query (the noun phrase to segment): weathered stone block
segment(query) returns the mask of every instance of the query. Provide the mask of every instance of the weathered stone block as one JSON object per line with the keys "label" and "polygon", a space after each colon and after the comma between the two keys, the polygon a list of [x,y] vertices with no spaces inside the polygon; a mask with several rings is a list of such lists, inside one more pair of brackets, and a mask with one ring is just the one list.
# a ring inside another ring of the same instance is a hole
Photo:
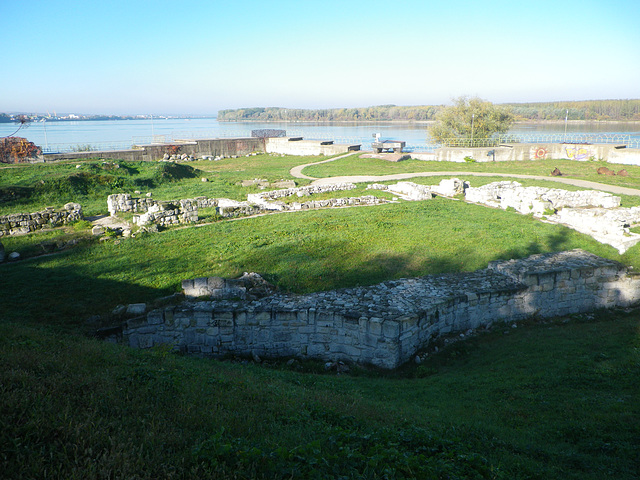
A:
{"label": "weathered stone block", "polygon": [[394,321],[386,320],[382,326],[385,337],[390,338],[397,338],[400,333],[400,326],[398,322]]}
{"label": "weathered stone block", "polygon": [[272,341],[275,342],[288,342],[292,341],[293,337],[293,332],[285,331],[282,330],[278,331],[274,331],[272,337]]}
{"label": "weathered stone block", "polygon": [[279,323],[284,325],[287,324],[294,323],[297,321],[298,315],[297,317],[297,312],[293,311],[279,311],[275,313],[276,319]]}
{"label": "weathered stone block", "polygon": [[311,325],[306,325],[297,328],[298,333],[307,335],[312,334],[316,332],[315,326]]}
{"label": "weathered stone block", "polygon": [[247,313],[245,312],[235,312],[234,319],[235,325],[238,326],[246,326],[247,324]]}
{"label": "weathered stone block", "polygon": [[147,307],[146,304],[142,303],[137,303],[139,304],[129,304],[127,307],[126,311],[127,315],[143,315],[146,311]]}
{"label": "weathered stone block", "polygon": [[322,358],[324,356],[330,351],[329,344],[314,343],[307,346],[307,355],[311,357],[318,357]]}
{"label": "weathered stone block", "polygon": [[223,327],[232,327],[234,324],[233,312],[220,312],[218,311],[213,314],[218,326]]}
{"label": "weathered stone block", "polygon": [[382,335],[382,322],[383,322],[382,318],[376,317],[374,317],[369,319],[369,333],[373,335],[378,336]]}
{"label": "weathered stone block", "polygon": [[175,326],[178,328],[185,328],[189,326],[191,322],[191,317],[190,312],[180,311],[179,312],[175,312],[174,316]]}
{"label": "weathered stone block", "polygon": [[335,324],[334,320],[334,316],[332,312],[327,312],[321,311],[323,312],[317,312],[315,322],[318,327],[331,327]]}
{"label": "weathered stone block", "polygon": [[137,338],[137,348],[143,348],[141,349],[150,348],[154,346],[153,337],[150,335],[139,335]]}
{"label": "weathered stone block", "polygon": [[256,312],[255,316],[255,320],[257,321],[259,325],[266,326],[271,324],[271,312],[269,311],[263,311],[259,312]]}
{"label": "weathered stone block", "polygon": [[211,313],[205,312],[195,311],[197,312],[194,312],[195,321],[195,325],[199,327],[204,327],[210,325],[212,318],[212,317]]}
{"label": "weathered stone block", "polygon": [[147,320],[148,324],[153,325],[158,325],[164,323],[164,318],[163,311],[158,309],[159,310],[154,310],[150,312],[147,315]]}

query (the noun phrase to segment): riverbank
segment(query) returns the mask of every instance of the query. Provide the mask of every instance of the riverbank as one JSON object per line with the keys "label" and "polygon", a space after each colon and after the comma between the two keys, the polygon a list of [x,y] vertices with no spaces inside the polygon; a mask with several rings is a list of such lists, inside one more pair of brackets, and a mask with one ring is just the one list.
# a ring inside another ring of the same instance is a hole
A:
{"label": "riverbank", "polygon": [[[191,139],[250,138],[253,130],[266,129],[282,129],[289,136],[303,137],[308,140],[331,140],[337,143],[362,144],[364,149],[369,148],[373,134],[380,133],[383,138],[405,141],[407,150],[424,151],[429,149],[427,131],[432,122],[423,120],[382,122],[364,121],[303,122],[294,121],[282,122],[251,121],[223,122],[209,118],[193,119],[172,119],[36,122],[21,131],[20,135],[39,146],[47,153],[116,150],[130,149],[134,145],[147,145],[157,143],[170,143],[177,140]],[[640,140],[640,122],[601,122],[569,121],[566,126],[563,122],[551,121],[535,122],[527,121],[515,123],[509,133],[516,135],[528,135],[526,142],[546,142],[565,141],[564,133],[568,142],[587,141],[591,143],[601,143],[593,135],[625,135],[632,141]],[[15,129],[15,124],[0,124],[0,137],[10,135]],[[581,135],[581,139],[569,137],[569,134]]]}

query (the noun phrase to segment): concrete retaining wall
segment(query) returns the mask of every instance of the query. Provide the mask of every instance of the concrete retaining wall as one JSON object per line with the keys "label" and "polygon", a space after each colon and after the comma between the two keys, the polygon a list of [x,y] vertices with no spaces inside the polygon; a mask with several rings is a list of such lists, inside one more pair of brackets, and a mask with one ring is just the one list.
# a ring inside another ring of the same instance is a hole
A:
{"label": "concrete retaining wall", "polygon": [[492,262],[487,269],[469,273],[442,275],[392,281],[373,286],[304,295],[279,294],[253,301],[221,300],[191,302],[152,311],[147,316],[129,320],[124,329],[124,338],[132,347],[143,348],[164,344],[186,352],[210,356],[258,354],[263,357],[291,356],[329,360],[345,360],[375,365],[384,368],[394,368],[409,360],[421,348],[440,335],[477,329],[498,322],[512,322],[534,317],[549,317],[635,304],[640,300],[640,278],[628,274],[624,265],[579,250],[535,256],[522,260]]}
{"label": "concrete retaining wall", "polygon": [[331,142],[316,140],[305,140],[295,137],[272,137],[266,139],[266,143],[265,148],[267,153],[273,153],[304,156],[309,155],[334,155],[351,151],[359,151],[361,144],[334,144]]}
{"label": "concrete retaining wall", "polygon": [[273,153],[293,155],[331,155],[360,150],[360,145],[351,145],[333,144],[333,142],[306,140],[293,140],[289,138],[250,138],[196,139],[192,140],[188,139],[179,140],[171,144],[142,146],[138,148],[113,151],[102,151],[76,152],[42,155],[45,162],[76,159],[104,159],[134,161],[162,160],[165,154],[184,154],[198,157],[207,156],[239,156],[257,152],[264,153]]}
{"label": "concrete retaining wall", "polygon": [[44,161],[49,162],[61,160],[84,159],[103,159],[133,161],[147,161],[163,159],[165,153],[175,153],[199,156],[205,155],[216,156],[222,156],[245,155],[251,153],[265,151],[264,138],[224,138],[222,139],[209,139],[183,140],[172,144],[139,146],[139,148],[124,150],[106,151],[77,152],[43,155]]}
{"label": "concrete retaining wall", "polygon": [[[178,153],[196,156],[225,156],[244,155],[257,152],[293,155],[333,155],[360,150],[361,144],[335,144],[331,142],[315,140],[305,140],[293,137],[278,138],[239,138],[182,140],[166,145],[148,145],[133,149],[110,151],[77,152],[41,155],[45,162],[75,159],[104,159],[134,161],[162,159],[167,152],[176,153],[170,147],[179,147]],[[565,159],[581,161],[594,160],[602,160],[617,164],[640,165],[640,149],[631,149],[611,144],[505,144],[495,147],[440,147],[435,153],[419,154],[411,154],[412,158],[428,160],[464,162],[466,157],[470,157],[479,162],[494,161],[517,161],[541,159]]]}
{"label": "concrete retaining wall", "polygon": [[435,155],[435,161],[465,162],[465,157],[469,157],[478,162],[501,161],[522,161],[544,159],[563,159],[580,161],[603,160],[612,163],[632,165],[640,165],[640,149],[619,148],[612,144],[505,144],[495,147],[443,147],[436,150]]}

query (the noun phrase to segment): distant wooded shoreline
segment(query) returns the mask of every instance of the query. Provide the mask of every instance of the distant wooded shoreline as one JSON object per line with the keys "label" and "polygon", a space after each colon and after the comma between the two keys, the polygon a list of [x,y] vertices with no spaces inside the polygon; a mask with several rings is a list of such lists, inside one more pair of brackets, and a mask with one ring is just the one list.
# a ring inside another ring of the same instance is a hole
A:
{"label": "distant wooded shoreline", "polygon": [[[260,107],[220,110],[216,119],[221,122],[248,121],[265,122],[416,122],[427,122],[435,120],[435,116],[444,106],[440,105],[405,106],[386,105],[358,108],[308,109],[294,109],[278,107]],[[518,122],[535,121],[603,121],[640,121],[640,99],[635,100],[598,100],[590,101],[501,104],[511,108]]]}

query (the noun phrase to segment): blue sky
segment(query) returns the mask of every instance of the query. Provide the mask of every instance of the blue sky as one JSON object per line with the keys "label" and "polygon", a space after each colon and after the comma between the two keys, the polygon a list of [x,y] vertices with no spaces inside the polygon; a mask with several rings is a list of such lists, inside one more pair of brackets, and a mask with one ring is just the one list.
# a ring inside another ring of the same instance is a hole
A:
{"label": "blue sky", "polygon": [[395,104],[399,105],[444,104],[461,95],[477,96],[495,103],[566,100],[640,98],[640,0],[497,0],[387,1],[367,0],[281,1],[227,0],[223,1],[53,0],[0,0],[0,112],[22,111],[127,114],[209,114],[221,109],[257,106],[280,106],[290,108],[326,108]]}

